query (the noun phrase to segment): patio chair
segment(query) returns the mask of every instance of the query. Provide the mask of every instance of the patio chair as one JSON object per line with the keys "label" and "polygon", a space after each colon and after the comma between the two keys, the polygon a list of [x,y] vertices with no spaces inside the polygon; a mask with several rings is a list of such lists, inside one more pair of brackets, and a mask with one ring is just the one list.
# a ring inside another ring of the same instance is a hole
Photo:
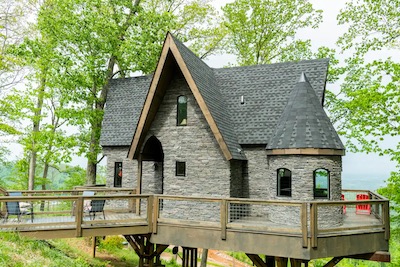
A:
{"label": "patio chair", "polygon": [[[16,201],[9,201],[11,202],[6,202],[6,214],[4,219],[5,223],[7,221],[9,216],[12,215],[16,215],[18,221],[19,223],[22,215],[31,215],[31,221],[32,223],[34,218],[32,205],[28,203],[25,203],[24,207],[20,207],[22,206],[20,202]],[[11,192],[10,191],[9,196],[22,196],[22,192]]]}
{"label": "patio chair", "polygon": [[101,212],[103,213],[103,217],[105,220],[105,215],[104,210],[105,200],[99,200],[95,199],[97,200],[92,200],[90,204],[90,208],[88,212],[89,214],[90,219],[93,220],[95,219],[96,213]]}

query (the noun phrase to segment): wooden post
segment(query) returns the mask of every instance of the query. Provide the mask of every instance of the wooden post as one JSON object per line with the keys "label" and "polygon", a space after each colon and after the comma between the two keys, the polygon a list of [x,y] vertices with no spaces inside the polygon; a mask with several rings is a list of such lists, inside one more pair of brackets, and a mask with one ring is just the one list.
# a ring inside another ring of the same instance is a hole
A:
{"label": "wooden post", "polygon": [[153,203],[153,227],[152,232],[153,234],[157,234],[157,223],[159,215],[159,198],[158,196],[154,196]]}
{"label": "wooden post", "polygon": [[75,216],[76,224],[76,237],[81,237],[82,235],[82,231],[83,213],[83,198],[79,196],[76,202]]}
{"label": "wooden post", "polygon": [[227,221],[227,203],[226,199],[222,199],[221,202],[220,206],[221,226],[221,238],[222,240],[226,240]]}
{"label": "wooden post", "polygon": [[153,200],[153,196],[149,196],[147,199],[147,220],[149,227],[149,232],[151,233],[153,229]]}
{"label": "wooden post", "polygon": [[287,267],[288,259],[289,258],[277,257],[276,258],[276,263],[277,267]]}
{"label": "wooden post", "polygon": [[301,219],[302,237],[302,246],[305,248],[309,247],[308,246],[308,235],[307,218],[308,217],[307,210],[307,203],[302,203],[301,210]]}
{"label": "wooden post", "polygon": [[92,258],[95,258],[96,254],[96,242],[97,238],[98,237],[94,236],[92,238]]}
{"label": "wooden post", "polygon": [[[138,165],[137,182],[137,187],[136,192],[139,196],[141,194],[142,190],[142,158],[141,153],[138,158]],[[139,197],[136,201],[136,214],[139,215],[140,215],[141,211],[140,210],[140,206],[141,200]]]}
{"label": "wooden post", "polygon": [[390,213],[389,206],[389,202],[387,199],[387,201],[383,203],[383,208],[382,206],[383,214],[383,222],[385,229],[385,240],[389,240],[390,236],[390,224],[389,211]]}
{"label": "wooden post", "polygon": [[318,213],[317,211],[318,207],[316,203],[310,203],[310,219],[311,237],[311,246],[314,248],[318,247],[317,246],[318,227]]}
{"label": "wooden post", "polygon": [[302,260],[296,259],[292,259],[291,257],[290,262],[290,266],[293,267],[301,267]]}

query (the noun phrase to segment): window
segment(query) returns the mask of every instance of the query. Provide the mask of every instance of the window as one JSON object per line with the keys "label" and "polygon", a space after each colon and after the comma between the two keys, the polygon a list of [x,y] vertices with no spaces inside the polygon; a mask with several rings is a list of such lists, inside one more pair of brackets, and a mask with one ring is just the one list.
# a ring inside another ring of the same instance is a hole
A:
{"label": "window", "polygon": [[122,187],[122,162],[115,162],[114,173],[114,187]]}
{"label": "window", "polygon": [[329,198],[329,185],[330,175],[328,170],[324,169],[318,169],[314,171],[314,198]]}
{"label": "window", "polygon": [[279,196],[284,196],[291,197],[291,189],[292,185],[291,172],[290,170],[283,168],[281,168],[277,170],[277,185],[278,183],[277,194]]}
{"label": "window", "polygon": [[176,176],[186,176],[186,162],[184,162],[176,161]]}
{"label": "window", "polygon": [[179,96],[177,100],[177,126],[186,126],[187,124],[187,97],[185,96]]}

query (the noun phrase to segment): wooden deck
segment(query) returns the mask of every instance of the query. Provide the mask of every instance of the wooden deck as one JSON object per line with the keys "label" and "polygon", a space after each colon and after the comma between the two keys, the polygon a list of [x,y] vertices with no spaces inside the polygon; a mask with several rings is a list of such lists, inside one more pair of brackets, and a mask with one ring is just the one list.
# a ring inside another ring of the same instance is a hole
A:
{"label": "wooden deck", "polygon": [[[371,200],[361,201],[350,200],[344,201],[316,201],[308,202],[213,198],[166,196],[162,195],[136,195],[131,192],[113,192],[104,190],[99,192],[94,196],[84,196],[79,192],[24,192],[24,197],[0,197],[2,214],[5,215],[5,202],[16,201],[30,204],[28,211],[33,209],[33,218],[28,214],[21,217],[19,222],[17,216],[10,216],[6,221],[3,217],[0,222],[0,231],[17,231],[24,235],[42,239],[90,236],[151,234],[151,242],[156,244],[177,245],[188,247],[198,247],[234,251],[242,251],[253,254],[261,254],[307,260],[325,257],[355,256],[382,251],[388,251],[389,229],[389,201],[368,191]],[[328,226],[317,213],[327,207],[336,207],[340,211],[341,221]],[[298,218],[285,222],[276,222],[272,213],[288,207],[298,213]],[[105,216],[99,211],[94,219],[85,211],[90,200],[107,200],[104,208]],[[371,214],[356,214],[356,207],[361,204],[371,206]]]}

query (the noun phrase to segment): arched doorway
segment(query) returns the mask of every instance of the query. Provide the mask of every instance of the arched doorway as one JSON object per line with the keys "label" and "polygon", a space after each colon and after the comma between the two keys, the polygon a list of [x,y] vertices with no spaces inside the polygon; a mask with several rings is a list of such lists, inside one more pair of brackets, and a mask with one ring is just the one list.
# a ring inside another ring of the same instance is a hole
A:
{"label": "arched doorway", "polygon": [[141,182],[142,188],[141,192],[145,194],[164,194],[164,177],[163,173],[164,167],[164,155],[162,145],[160,141],[154,136],[151,136],[146,142],[144,146],[141,154],[142,168],[142,180]]}

